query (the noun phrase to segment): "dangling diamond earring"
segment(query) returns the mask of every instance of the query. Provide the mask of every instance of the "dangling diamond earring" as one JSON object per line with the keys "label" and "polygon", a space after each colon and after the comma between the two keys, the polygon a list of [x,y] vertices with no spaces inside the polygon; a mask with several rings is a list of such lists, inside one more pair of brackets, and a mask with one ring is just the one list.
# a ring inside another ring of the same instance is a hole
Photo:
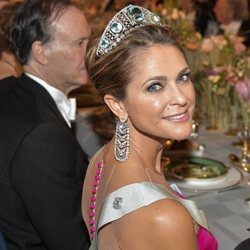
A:
{"label": "dangling diamond earring", "polygon": [[120,162],[123,162],[127,160],[129,155],[129,129],[127,121],[124,119],[119,119],[121,120],[116,123],[115,142],[115,147],[114,149],[115,159]]}

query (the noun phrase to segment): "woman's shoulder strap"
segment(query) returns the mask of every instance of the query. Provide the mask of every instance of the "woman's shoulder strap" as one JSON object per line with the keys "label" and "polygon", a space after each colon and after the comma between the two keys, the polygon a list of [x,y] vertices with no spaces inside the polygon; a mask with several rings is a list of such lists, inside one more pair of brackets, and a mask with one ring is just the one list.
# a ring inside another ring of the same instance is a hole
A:
{"label": "woman's shoulder strap", "polygon": [[174,198],[166,192],[161,186],[150,182],[142,182],[140,183],[135,183],[124,186],[113,192],[108,195],[105,200],[102,209],[98,222],[97,230],[106,224],[116,220],[131,212],[132,212],[142,207],[149,205],[154,202],[162,199],[169,198]]}

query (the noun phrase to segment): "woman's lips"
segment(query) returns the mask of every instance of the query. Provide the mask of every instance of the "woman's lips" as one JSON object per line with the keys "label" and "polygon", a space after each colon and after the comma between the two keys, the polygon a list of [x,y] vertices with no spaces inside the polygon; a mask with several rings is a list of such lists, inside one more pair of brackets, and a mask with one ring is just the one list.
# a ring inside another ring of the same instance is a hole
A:
{"label": "woman's lips", "polygon": [[189,120],[189,115],[188,111],[184,111],[186,112],[179,114],[181,113],[169,116],[168,116],[164,119],[174,122],[187,122],[185,121]]}

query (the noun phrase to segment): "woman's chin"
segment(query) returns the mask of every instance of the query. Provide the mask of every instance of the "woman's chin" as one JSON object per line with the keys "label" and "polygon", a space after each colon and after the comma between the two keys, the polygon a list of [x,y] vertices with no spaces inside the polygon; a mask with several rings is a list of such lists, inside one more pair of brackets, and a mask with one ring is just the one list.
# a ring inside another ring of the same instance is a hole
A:
{"label": "woman's chin", "polygon": [[168,139],[177,140],[178,140],[178,141],[187,139],[190,135],[192,131],[191,126],[190,129],[184,129],[176,130],[172,131],[171,136],[172,137]]}

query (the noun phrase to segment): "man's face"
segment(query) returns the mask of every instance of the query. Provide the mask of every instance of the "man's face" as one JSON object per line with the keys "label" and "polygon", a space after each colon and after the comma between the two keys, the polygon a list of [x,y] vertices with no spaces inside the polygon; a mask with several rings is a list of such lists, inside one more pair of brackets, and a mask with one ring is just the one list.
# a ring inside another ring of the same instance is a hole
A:
{"label": "man's face", "polygon": [[85,66],[86,47],[91,31],[86,19],[82,12],[78,9],[74,7],[70,7],[57,18],[52,24],[52,41],[44,45],[46,48],[47,66],[45,73],[48,72],[47,79],[48,83],[53,83],[53,85],[62,91],[67,94],[72,90],[77,88],[87,83],[88,82],[88,78]]}
{"label": "man's face", "polygon": [[231,9],[229,3],[228,5],[228,0],[218,0],[215,6],[214,11],[216,15],[217,19],[220,24],[225,24],[225,25],[230,23],[233,19],[233,10]]}

